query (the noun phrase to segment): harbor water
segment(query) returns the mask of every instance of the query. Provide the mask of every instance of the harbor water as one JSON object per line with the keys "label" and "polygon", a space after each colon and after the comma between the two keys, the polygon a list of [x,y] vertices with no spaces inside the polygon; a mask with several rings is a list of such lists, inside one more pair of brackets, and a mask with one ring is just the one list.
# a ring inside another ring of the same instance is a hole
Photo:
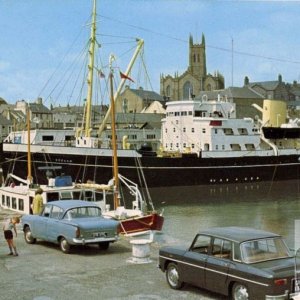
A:
{"label": "harbor water", "polygon": [[[57,245],[45,242],[39,241],[34,245],[27,245],[24,241],[20,226],[18,226],[18,236],[16,240],[18,246],[19,254],[17,258],[6,255],[7,251],[7,246],[3,236],[0,240],[0,280],[2,288],[0,299],[7,300],[13,299],[20,300],[45,299],[49,300],[64,299],[80,300],[86,298],[93,299],[156,299],[160,300],[175,299],[225,300],[227,297],[188,285],[180,291],[173,290],[167,285],[164,274],[157,268],[159,247],[166,245],[183,244],[188,246],[197,232],[202,229],[213,226],[242,226],[253,227],[280,233],[285,237],[289,246],[294,249],[294,228],[295,220],[300,219],[300,190],[298,181],[287,181],[289,182],[200,187],[180,187],[152,189],[150,191],[155,207],[160,210],[164,210],[165,222],[163,232],[155,236],[155,241],[150,248],[150,262],[143,264],[132,263],[133,250],[131,244],[127,238],[122,238],[106,251],[99,251],[98,246],[79,247],[70,255],[62,254]],[[7,217],[8,211],[0,210],[0,219]]]}
{"label": "harbor water", "polygon": [[252,227],[278,233],[285,237],[289,247],[294,248],[295,220],[300,219],[300,182],[296,180],[292,181],[272,182],[215,186],[178,187],[153,189],[150,190],[153,201],[157,208],[164,210],[165,221],[163,238],[166,243],[190,243],[194,235],[200,230],[208,227],[223,226],[239,226]]}

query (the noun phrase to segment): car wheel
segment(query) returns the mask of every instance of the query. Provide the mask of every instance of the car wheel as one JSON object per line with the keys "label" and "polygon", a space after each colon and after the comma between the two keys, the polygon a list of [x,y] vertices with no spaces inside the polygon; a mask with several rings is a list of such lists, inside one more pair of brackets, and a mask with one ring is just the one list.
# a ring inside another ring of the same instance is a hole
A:
{"label": "car wheel", "polygon": [[109,242],[102,242],[97,245],[99,245],[99,249],[102,250],[107,250],[109,247]]}
{"label": "car wheel", "polygon": [[169,263],[171,264],[168,264],[166,272],[166,278],[169,285],[172,289],[178,289],[182,288],[183,284],[182,280],[181,282],[180,280],[179,271],[178,273],[178,268],[177,264],[173,263]]}
{"label": "car wheel", "polygon": [[236,283],[233,285],[232,292],[232,300],[247,300],[249,299],[249,295],[248,288],[242,284],[238,283]]}
{"label": "car wheel", "polygon": [[68,242],[63,236],[62,239],[61,237],[59,241],[60,247],[60,248],[62,252],[67,254],[70,253],[71,249],[71,246]]}
{"label": "car wheel", "polygon": [[24,238],[26,242],[26,243],[31,244],[33,244],[37,241],[35,240],[37,239],[33,238],[31,230],[29,226],[27,226],[24,230]]}

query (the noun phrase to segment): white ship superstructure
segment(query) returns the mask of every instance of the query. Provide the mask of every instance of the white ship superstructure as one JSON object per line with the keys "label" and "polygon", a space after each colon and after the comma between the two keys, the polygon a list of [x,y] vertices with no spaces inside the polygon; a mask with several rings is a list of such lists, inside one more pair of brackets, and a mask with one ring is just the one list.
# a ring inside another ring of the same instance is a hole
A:
{"label": "white ship superstructure", "polygon": [[[236,119],[235,103],[230,102],[219,98],[218,100],[208,101],[194,101],[192,100],[168,102],[166,117],[162,122],[162,133],[163,149],[166,151],[177,151],[181,153],[194,153],[203,157],[207,155],[214,157],[239,156],[246,153],[251,156],[251,152],[261,149],[260,129],[252,118]],[[252,154],[257,156],[257,153]]]}

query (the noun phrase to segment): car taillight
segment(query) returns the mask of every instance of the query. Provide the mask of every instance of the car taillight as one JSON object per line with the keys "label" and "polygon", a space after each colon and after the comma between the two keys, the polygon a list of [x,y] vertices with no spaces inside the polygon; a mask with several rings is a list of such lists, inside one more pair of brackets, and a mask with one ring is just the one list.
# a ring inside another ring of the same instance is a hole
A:
{"label": "car taillight", "polygon": [[76,232],[76,238],[79,238],[80,236],[80,229],[81,228],[77,227]]}
{"label": "car taillight", "polygon": [[274,279],[274,283],[276,286],[280,286],[288,284],[287,283],[287,279],[276,279],[275,281]]}
{"label": "car taillight", "polygon": [[119,223],[117,227],[117,234],[120,234],[122,231],[121,223]]}

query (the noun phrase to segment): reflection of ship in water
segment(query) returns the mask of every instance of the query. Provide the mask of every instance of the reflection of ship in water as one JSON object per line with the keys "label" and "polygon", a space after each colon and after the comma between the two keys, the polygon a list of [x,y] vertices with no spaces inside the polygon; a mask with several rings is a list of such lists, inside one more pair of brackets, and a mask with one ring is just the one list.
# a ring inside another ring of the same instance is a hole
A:
{"label": "reflection of ship in water", "polygon": [[[159,205],[185,205],[190,204],[194,205],[215,202],[219,203],[230,202],[230,203],[241,202],[273,201],[275,201],[287,199],[287,195],[296,199],[300,198],[300,182],[297,180],[289,180],[290,181],[249,183],[239,184],[224,184],[220,186],[213,186],[209,185],[203,186],[188,186],[159,188],[152,188],[150,191],[153,201]],[[163,203],[159,202],[161,193],[165,195]]]}

